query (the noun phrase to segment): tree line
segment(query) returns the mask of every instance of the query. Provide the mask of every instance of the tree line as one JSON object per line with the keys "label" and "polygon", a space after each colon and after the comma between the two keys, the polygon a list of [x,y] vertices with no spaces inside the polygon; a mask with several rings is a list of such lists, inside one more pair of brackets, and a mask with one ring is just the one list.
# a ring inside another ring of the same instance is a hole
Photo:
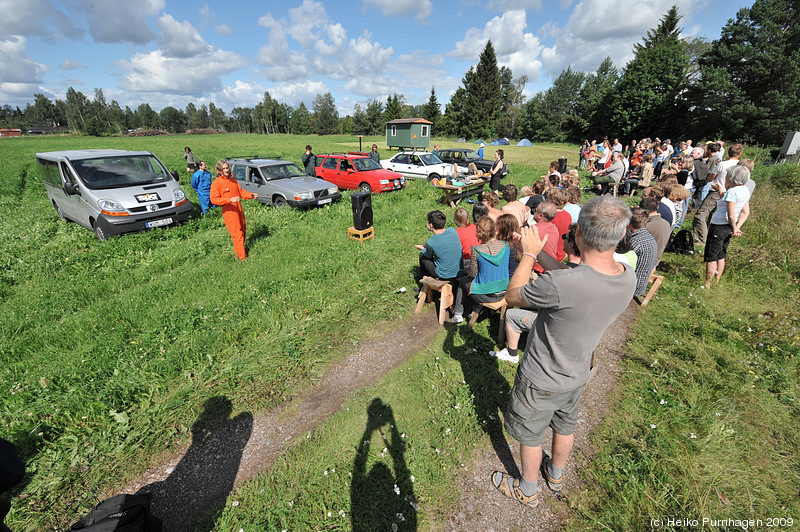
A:
{"label": "tree line", "polygon": [[409,106],[403,93],[366,101],[366,105],[355,104],[352,114],[340,117],[331,93],[316,95],[309,110],[303,101],[296,108],[273,99],[268,91],[254,107],[236,107],[228,114],[212,102],[198,107],[190,102],[183,110],[169,106],[156,113],[146,102],[132,110],[104,97],[102,89],[95,89],[93,100],[70,86],[64,100],[51,101],[43,94],[34,94],[34,101],[23,110],[6,105],[0,109],[0,127],[24,127],[60,124],[75,132],[90,135],[118,135],[137,128],[166,130],[172,133],[209,128],[245,133],[343,134],[364,135],[383,134],[385,122],[398,118],[422,117],[432,122],[434,134],[467,139],[509,137],[548,142],[572,142],[605,136],[627,139],[656,136],[669,137],[724,138],[752,143],[779,144],[786,133],[800,128],[800,19],[796,0],[756,0],[752,7],[742,9],[722,29],[720,39],[710,42],[702,38],[681,37],[680,14],[674,5],[634,48],[634,58],[621,70],[607,57],[594,72],[586,73],[566,68],[549,87],[526,101],[523,92],[528,79],[524,76],[515,78],[508,67],[499,67],[491,40],[486,44],[477,65],[468,69],[443,111],[433,86],[426,104]]}

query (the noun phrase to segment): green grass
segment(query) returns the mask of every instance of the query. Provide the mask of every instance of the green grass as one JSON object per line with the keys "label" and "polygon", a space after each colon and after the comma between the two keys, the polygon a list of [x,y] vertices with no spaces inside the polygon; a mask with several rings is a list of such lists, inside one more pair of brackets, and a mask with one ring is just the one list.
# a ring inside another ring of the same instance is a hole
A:
{"label": "green grass", "polygon": [[[3,146],[7,161],[0,170],[0,232],[5,243],[0,253],[0,295],[5,312],[0,315],[0,381],[8,387],[0,400],[0,416],[5,436],[15,442],[28,462],[29,478],[21,489],[27,496],[8,518],[14,529],[35,530],[63,527],[103,496],[139,474],[150,463],[190,439],[189,429],[208,398],[223,395],[232,400],[234,413],[257,412],[286,401],[319,377],[328,365],[348,355],[360,339],[374,330],[376,318],[391,323],[408,314],[414,306],[413,291],[400,296],[398,287],[413,285],[412,270],[418,259],[413,245],[429,237],[423,222],[426,211],[440,207],[438,193],[419,180],[400,192],[373,196],[376,238],[361,245],[345,238],[352,219],[348,196],[333,206],[306,211],[270,208],[252,201],[245,204],[251,260],[239,265],[218,211],[180,225],[98,243],[91,231],[60,221],[49,204],[35,164],[35,152],[96,147],[150,150],[184,177],[183,145],[190,145],[199,157],[212,161],[230,155],[278,155],[298,162],[308,137],[223,135],[137,138],[41,138],[5,139]],[[357,140],[347,137],[311,137],[316,152],[357,150]],[[513,169],[541,175],[548,162],[540,158],[535,173],[528,163],[511,164]],[[193,190],[185,185],[191,200],[196,201]]]}
{"label": "green grass", "polygon": [[[224,135],[118,139],[74,138],[4,139],[5,161],[0,170],[0,297],[4,310],[0,317],[0,424],[28,461],[29,475],[7,521],[14,530],[61,530],[98,501],[191,439],[191,428],[209,399],[225,395],[233,405],[230,416],[259,413],[296,396],[376,329],[388,327],[413,311],[414,292],[398,293],[398,287],[412,287],[417,244],[429,237],[423,222],[426,211],[441,207],[452,223],[452,209],[439,206],[439,193],[417,180],[400,192],[373,196],[376,238],[362,244],[346,240],[352,219],[348,196],[335,205],[310,211],[282,210],[245,202],[251,261],[239,264],[218,211],[182,225],[98,243],[91,231],[58,221],[35,171],[34,152],[94,147],[150,150],[184,177],[183,145],[207,161],[235,155],[278,155],[298,163],[307,142],[319,153],[359,149],[352,137],[317,137]],[[770,186],[762,168],[744,238],[734,240],[723,282],[709,293],[702,292],[703,257],[664,255],[665,284],[636,325],[615,404],[594,439],[598,450],[585,474],[588,492],[570,497],[570,528],[637,530],[650,527],[649,517],[799,517],[797,419],[800,410],[797,368],[800,267],[794,255],[800,238],[798,198]],[[494,346],[495,319],[479,323],[472,334],[463,327],[447,332],[373,386],[350,395],[343,408],[307,437],[292,443],[267,472],[232,493],[222,508],[212,510],[198,530],[415,529],[443,529],[459,497],[452,487],[458,474],[471,470],[475,450],[502,450],[501,420],[514,372],[483,355]],[[531,148],[503,147],[516,185],[530,184],[563,154],[574,160],[577,146],[538,145]],[[441,147],[465,146],[440,138]]]}

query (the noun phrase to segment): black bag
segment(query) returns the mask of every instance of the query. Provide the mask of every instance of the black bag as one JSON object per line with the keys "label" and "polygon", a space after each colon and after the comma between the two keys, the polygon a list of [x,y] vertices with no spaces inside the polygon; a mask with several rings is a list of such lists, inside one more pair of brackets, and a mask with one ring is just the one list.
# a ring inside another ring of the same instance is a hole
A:
{"label": "black bag", "polygon": [[99,504],[83,518],[71,526],[66,532],[160,532],[162,527],[161,520],[154,516],[149,509],[152,495],[148,493],[140,495],[122,494],[114,496],[103,501]]}
{"label": "black bag", "polygon": [[683,229],[673,236],[667,246],[666,250],[678,254],[683,254],[685,255],[694,253],[694,243],[692,234],[688,229]]}

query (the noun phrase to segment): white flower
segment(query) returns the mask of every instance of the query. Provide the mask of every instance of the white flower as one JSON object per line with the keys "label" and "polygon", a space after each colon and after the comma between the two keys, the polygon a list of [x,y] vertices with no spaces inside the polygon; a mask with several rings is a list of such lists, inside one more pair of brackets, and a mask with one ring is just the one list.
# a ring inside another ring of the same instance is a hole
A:
{"label": "white flower", "polygon": [[400,489],[395,483],[394,488],[395,494],[399,496],[400,494]]}
{"label": "white flower", "polygon": [[327,517],[331,517],[331,515],[332,515],[330,511],[328,512],[327,513]]}
{"label": "white flower", "polygon": [[234,501],[233,503],[232,501],[232,506],[235,507],[237,507],[239,505],[239,501]]}
{"label": "white flower", "polygon": [[324,476],[327,476],[328,475],[328,471],[326,469],[324,472]]}
{"label": "white flower", "polygon": [[661,399],[660,402],[660,404],[665,405],[663,404],[667,404],[667,401],[663,399]]}
{"label": "white flower", "polygon": [[657,428],[656,427],[656,425],[654,424],[650,424],[650,428],[653,429]]}
{"label": "white flower", "polygon": [[721,413],[717,412],[714,414],[718,417],[721,416]]}
{"label": "white flower", "polygon": [[416,476],[412,475],[410,477],[411,482],[413,483],[415,481],[415,477]]}
{"label": "white flower", "polygon": [[396,517],[402,521],[405,521],[405,518],[403,514],[402,513],[398,513],[397,512]]}
{"label": "white flower", "polygon": [[696,439],[697,437],[695,433],[690,433],[690,438],[692,439]]}

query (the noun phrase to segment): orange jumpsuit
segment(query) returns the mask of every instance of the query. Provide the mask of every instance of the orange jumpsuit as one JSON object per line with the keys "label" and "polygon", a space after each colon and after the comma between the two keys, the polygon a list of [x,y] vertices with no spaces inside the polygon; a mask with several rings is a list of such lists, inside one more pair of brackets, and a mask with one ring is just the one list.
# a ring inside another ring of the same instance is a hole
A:
{"label": "orange jumpsuit", "polygon": [[235,203],[230,201],[230,198],[238,196],[242,199],[251,199],[255,196],[249,192],[241,189],[238,183],[233,177],[227,178],[223,176],[218,176],[211,185],[210,194],[210,199],[213,204],[221,206],[224,221],[233,241],[234,249],[240,260],[244,261],[247,257],[244,244],[245,240],[246,225],[241,202]]}

